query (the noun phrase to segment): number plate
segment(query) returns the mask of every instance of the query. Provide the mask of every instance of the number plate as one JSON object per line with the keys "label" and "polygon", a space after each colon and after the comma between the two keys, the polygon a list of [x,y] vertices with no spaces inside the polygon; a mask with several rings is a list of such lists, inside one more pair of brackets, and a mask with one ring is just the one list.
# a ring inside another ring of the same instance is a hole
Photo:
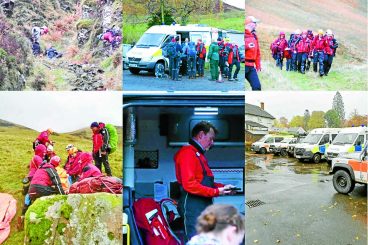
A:
{"label": "number plate", "polygon": [[129,64],[129,67],[138,67],[138,64]]}

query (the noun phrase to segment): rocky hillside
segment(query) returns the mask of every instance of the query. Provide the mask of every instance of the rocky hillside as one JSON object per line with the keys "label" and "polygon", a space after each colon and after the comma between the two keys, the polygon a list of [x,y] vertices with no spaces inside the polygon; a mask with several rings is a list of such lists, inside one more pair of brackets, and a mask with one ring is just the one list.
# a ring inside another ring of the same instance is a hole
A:
{"label": "rocky hillside", "polygon": [[[17,0],[11,11],[2,5],[0,9],[0,90],[117,90],[121,88],[121,48],[119,39],[114,39],[114,43],[100,39],[106,31],[113,29],[117,37],[121,36],[122,20],[122,6],[121,1],[113,0],[57,0],[47,1],[35,0],[31,1],[25,0]],[[42,54],[36,57],[32,53],[31,29],[36,26],[47,26],[49,30],[47,34],[41,36],[40,43]],[[44,54],[45,50],[51,46],[56,49],[58,53],[62,54],[61,58],[50,59]]]}

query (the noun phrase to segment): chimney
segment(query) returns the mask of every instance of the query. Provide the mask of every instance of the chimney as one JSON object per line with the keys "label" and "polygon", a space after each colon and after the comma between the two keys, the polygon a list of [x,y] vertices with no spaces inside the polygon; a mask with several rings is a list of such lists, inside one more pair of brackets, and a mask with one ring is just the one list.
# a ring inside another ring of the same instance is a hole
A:
{"label": "chimney", "polygon": [[264,102],[261,102],[260,105],[260,107],[263,111],[264,109]]}

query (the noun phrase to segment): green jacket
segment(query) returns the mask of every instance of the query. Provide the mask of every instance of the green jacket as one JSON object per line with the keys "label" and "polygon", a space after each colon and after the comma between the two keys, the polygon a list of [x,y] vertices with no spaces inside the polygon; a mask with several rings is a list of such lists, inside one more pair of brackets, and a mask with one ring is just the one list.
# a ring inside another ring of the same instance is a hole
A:
{"label": "green jacket", "polygon": [[217,42],[212,42],[209,48],[208,59],[217,60],[219,60],[219,47]]}

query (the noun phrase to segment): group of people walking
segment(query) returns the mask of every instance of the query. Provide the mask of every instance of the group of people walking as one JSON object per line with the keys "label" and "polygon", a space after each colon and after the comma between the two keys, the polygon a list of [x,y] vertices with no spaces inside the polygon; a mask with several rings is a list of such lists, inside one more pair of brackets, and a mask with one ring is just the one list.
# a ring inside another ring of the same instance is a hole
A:
{"label": "group of people walking", "polygon": [[[198,77],[204,77],[204,72],[206,57],[209,61],[211,78],[210,76],[210,81],[222,82],[220,71],[222,76],[230,81],[238,81],[238,74],[240,70],[240,66],[241,58],[238,45],[230,42],[230,39],[226,38],[225,39],[219,38],[216,40],[212,40],[212,42],[208,49],[208,53],[204,42],[199,38],[196,43],[186,38],[181,46],[179,42],[180,39],[178,35],[177,37],[172,39],[171,43],[169,43],[165,49],[166,55],[169,59],[169,74],[172,80],[180,80],[179,75],[184,76],[188,76],[189,79],[195,79]],[[234,73],[232,73],[234,65],[236,67]]]}
{"label": "group of people walking", "polygon": [[93,148],[92,152],[84,152],[71,143],[66,146],[67,156],[64,166],[60,166],[62,160],[54,150],[54,144],[56,143],[49,138],[53,133],[53,129],[48,129],[40,133],[33,143],[34,154],[29,164],[29,170],[27,175],[23,180],[23,192],[25,199],[21,217],[18,224],[21,228],[23,225],[24,216],[29,206],[39,197],[57,194],[66,195],[70,187],[73,183],[79,182],[86,178],[103,176],[101,167],[104,166],[107,177],[112,175],[108,160],[109,150],[109,135],[104,123],[93,122],[90,127],[93,134]]}
{"label": "group of people walking", "polygon": [[276,66],[282,70],[284,57],[286,60],[286,71],[296,71],[305,74],[309,69],[312,61],[313,63],[313,71],[315,72],[319,71],[320,76],[327,76],[331,68],[338,44],[332,31],[328,29],[325,33],[321,28],[315,36],[312,30],[306,30],[302,32],[298,29],[293,33],[291,34],[289,40],[286,40],[284,32],[280,32],[279,37],[271,43],[270,48],[273,57],[276,61]]}

